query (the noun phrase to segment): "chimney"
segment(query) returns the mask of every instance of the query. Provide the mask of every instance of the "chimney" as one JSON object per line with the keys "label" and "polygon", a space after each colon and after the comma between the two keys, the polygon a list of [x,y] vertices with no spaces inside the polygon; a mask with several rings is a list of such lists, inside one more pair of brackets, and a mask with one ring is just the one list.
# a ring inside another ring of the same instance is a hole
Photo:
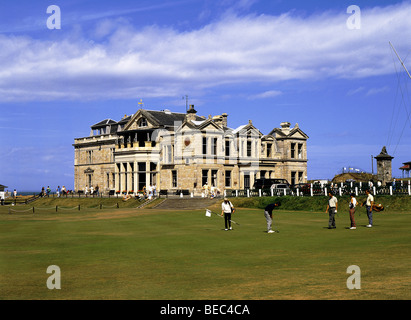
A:
{"label": "chimney", "polygon": [[288,135],[290,132],[290,127],[291,123],[289,122],[282,122],[281,125],[281,129],[284,134]]}
{"label": "chimney", "polygon": [[222,123],[223,127],[228,127],[228,123],[227,120],[228,114],[226,113],[222,113]]}

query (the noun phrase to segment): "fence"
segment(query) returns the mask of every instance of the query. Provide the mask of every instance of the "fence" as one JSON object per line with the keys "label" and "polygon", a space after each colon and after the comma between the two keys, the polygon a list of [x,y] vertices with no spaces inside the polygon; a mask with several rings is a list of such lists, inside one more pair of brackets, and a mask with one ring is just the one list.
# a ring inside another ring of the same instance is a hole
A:
{"label": "fence", "polygon": [[233,190],[225,191],[224,196],[233,197],[243,197],[286,196],[286,195],[293,196],[327,196],[329,191],[336,195],[342,196],[345,195],[349,195],[353,192],[356,196],[360,195],[364,195],[366,190],[370,190],[375,195],[407,195],[411,196],[411,185],[409,180],[408,183],[403,183],[395,185],[385,186],[371,186],[367,184],[357,183],[343,183],[336,185],[326,184],[328,185],[307,184],[301,187],[293,187],[277,189],[257,189]]}
{"label": "fence", "polygon": [[14,206],[8,206],[8,212],[9,214],[16,213],[37,213],[41,211],[42,212],[57,212],[61,211],[64,212],[77,211],[81,211],[81,209],[93,209],[114,208],[119,208],[119,203],[117,203],[111,206],[100,204],[93,207],[82,207],[81,205],[77,205],[73,207],[56,206],[50,207],[33,207],[25,209],[15,209]]}

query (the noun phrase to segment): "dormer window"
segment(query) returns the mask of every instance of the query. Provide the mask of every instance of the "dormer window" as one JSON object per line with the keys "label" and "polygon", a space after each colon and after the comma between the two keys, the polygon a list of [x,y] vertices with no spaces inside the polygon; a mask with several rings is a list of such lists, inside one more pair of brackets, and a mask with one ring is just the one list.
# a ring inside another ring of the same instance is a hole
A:
{"label": "dormer window", "polygon": [[147,122],[146,118],[141,118],[138,123],[138,126],[141,127],[147,127]]}

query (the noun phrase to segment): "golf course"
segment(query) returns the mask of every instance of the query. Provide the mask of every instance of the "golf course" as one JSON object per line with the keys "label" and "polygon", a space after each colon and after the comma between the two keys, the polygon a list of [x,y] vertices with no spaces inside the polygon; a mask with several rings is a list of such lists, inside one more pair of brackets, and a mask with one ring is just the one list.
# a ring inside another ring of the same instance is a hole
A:
{"label": "golf course", "polygon": [[[146,300],[328,300],[407,300],[411,298],[411,211],[388,208],[381,212],[374,212],[374,226],[367,229],[368,220],[364,208],[357,208],[356,216],[357,230],[349,230],[350,223],[347,205],[340,206],[336,218],[336,229],[328,229],[328,214],[314,206],[309,210],[289,210],[286,205],[273,212],[274,230],[280,231],[268,235],[263,210],[259,207],[247,207],[245,200],[232,201],[238,209],[231,218],[239,224],[233,224],[233,230],[224,231],[224,219],[216,215],[206,216],[203,208],[195,210],[161,210],[148,206],[139,210],[130,203],[116,205],[116,199],[42,199],[28,205],[15,206],[15,212],[4,206],[0,208],[0,299],[5,300],[103,300],[107,299]],[[49,289],[46,282],[52,274],[47,272],[48,266],[59,266],[61,289]],[[346,270],[351,266],[357,266],[360,270],[359,288],[349,289],[346,281],[353,273]],[[210,210],[221,214],[221,198]],[[81,204],[81,210],[76,209]]]}

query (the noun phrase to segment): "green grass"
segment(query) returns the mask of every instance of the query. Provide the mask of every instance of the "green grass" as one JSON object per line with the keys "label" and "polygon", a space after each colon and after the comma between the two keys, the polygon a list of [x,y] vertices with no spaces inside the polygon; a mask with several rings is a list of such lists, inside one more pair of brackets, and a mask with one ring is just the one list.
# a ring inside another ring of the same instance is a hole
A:
{"label": "green grass", "polygon": [[[107,210],[91,208],[78,212],[0,214],[0,299],[172,299],[248,299],[411,299],[411,273],[409,268],[411,260],[410,228],[411,212],[374,213],[374,228],[364,228],[367,220],[364,208],[357,211],[357,230],[348,230],[349,214],[340,209],[335,230],[327,230],[328,217],[325,213],[281,210],[274,213],[275,227],[281,231],[277,234],[267,234],[264,216],[260,209],[243,208],[238,210],[233,219],[241,224],[230,231],[223,231],[223,219],[216,216],[206,217],[204,210],[192,211],[159,211],[150,209],[140,210],[123,208]],[[61,270],[61,290],[48,290],[45,284],[49,276],[46,272],[48,265],[58,265]],[[348,290],[346,284],[349,275],[345,272],[349,265],[358,265],[361,269],[361,290]]]}

